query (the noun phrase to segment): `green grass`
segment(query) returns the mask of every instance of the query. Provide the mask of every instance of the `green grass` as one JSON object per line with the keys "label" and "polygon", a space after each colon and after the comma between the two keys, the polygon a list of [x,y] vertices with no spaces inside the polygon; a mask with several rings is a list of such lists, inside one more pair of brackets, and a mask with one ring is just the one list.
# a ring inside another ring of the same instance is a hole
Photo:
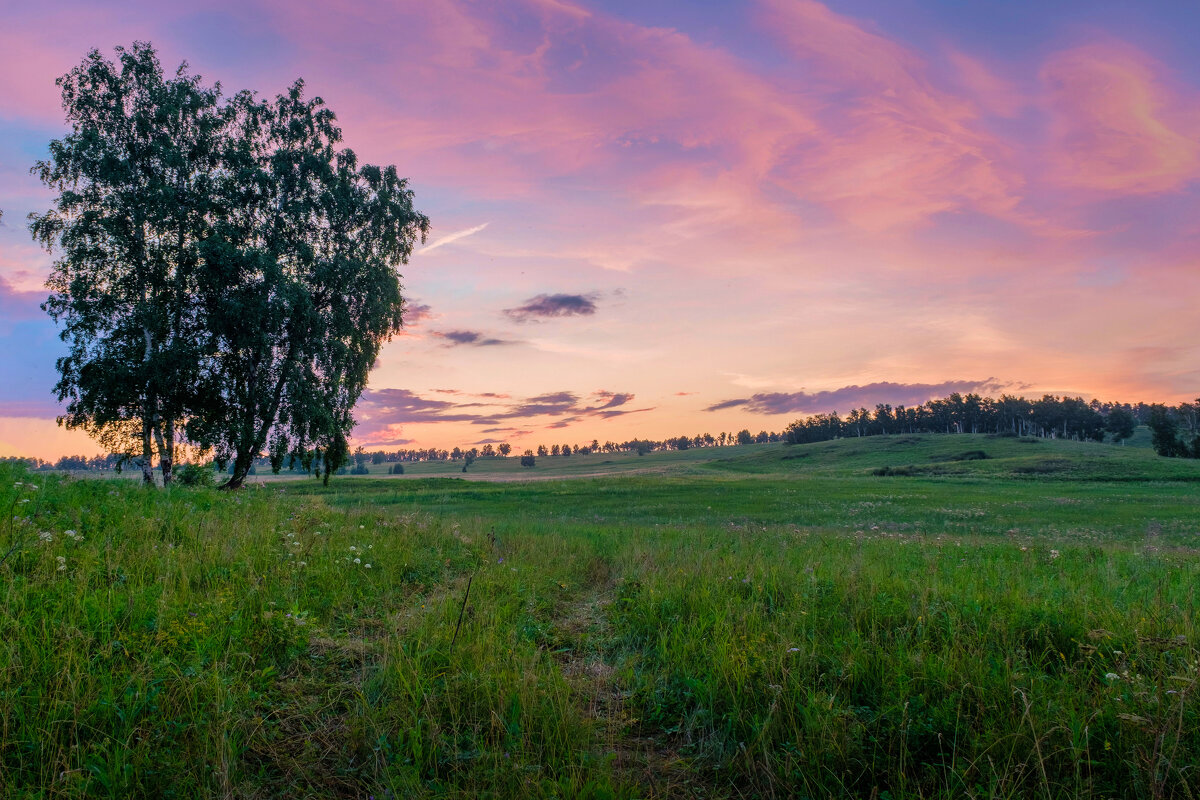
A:
{"label": "green grass", "polygon": [[124,482],[44,478],[0,467],[0,499],[13,521],[0,529],[0,592],[0,796],[9,797],[1039,797],[1195,797],[1200,787],[1199,619],[1200,464],[1154,458],[1145,448],[965,436],[877,437],[794,447],[763,445],[638,456],[538,459],[599,477],[517,481],[521,467],[478,461],[464,479],[419,474],[278,482],[232,495],[202,490],[147,491]]}

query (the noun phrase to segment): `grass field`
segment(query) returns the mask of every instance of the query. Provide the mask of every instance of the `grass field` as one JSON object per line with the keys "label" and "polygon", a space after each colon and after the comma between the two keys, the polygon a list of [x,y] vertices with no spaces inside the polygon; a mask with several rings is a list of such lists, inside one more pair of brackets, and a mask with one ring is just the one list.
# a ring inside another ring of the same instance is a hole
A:
{"label": "grass field", "polygon": [[1147,448],[975,436],[891,436],[799,446],[759,445],[633,456],[540,457],[532,470],[512,459],[479,460],[466,474],[449,464],[406,464],[406,475],[273,482],[232,495],[206,490],[149,491],[125,482],[46,478],[0,466],[0,503],[11,510],[0,539],[0,773],[3,797],[1041,797],[1195,797],[1200,795],[1200,623],[1200,463],[1158,458]]}

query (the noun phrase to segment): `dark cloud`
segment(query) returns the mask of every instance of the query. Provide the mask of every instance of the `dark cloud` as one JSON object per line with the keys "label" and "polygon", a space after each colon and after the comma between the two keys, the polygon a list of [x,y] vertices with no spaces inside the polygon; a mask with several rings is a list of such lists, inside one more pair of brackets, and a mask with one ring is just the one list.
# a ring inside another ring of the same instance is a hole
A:
{"label": "dark cloud", "polygon": [[[606,419],[626,414],[652,410],[648,408],[631,409],[626,407],[634,400],[634,394],[605,391],[595,392],[586,399],[568,391],[554,392],[514,401],[507,396],[496,393],[466,396],[476,398],[488,398],[487,402],[459,402],[449,399],[424,398],[406,389],[378,389],[364,392],[355,410],[360,422],[356,432],[367,442],[374,435],[386,435],[397,425],[444,422],[465,422],[486,427],[482,433],[511,432],[515,435],[524,435],[530,431],[504,427],[504,421],[548,417],[556,418],[553,427],[564,427],[589,416]],[[466,394],[452,389],[437,389],[437,393],[450,396]]]}
{"label": "dark cloud", "polygon": [[411,328],[416,327],[429,320],[434,316],[431,308],[429,305],[417,302],[406,302],[404,305],[402,315],[403,324],[405,328]]}
{"label": "dark cloud", "polygon": [[435,335],[449,341],[451,347],[464,345],[478,347],[495,346],[517,344],[515,341],[505,340],[490,337],[478,331],[456,330],[454,331],[434,332]]}
{"label": "dark cloud", "polygon": [[364,411],[364,421],[380,422],[384,424],[446,422],[469,422],[479,418],[478,414],[458,411],[461,405],[448,401],[423,398],[406,389],[388,389],[372,390],[368,389],[363,394],[357,407]]}
{"label": "dark cloud", "polygon": [[516,322],[535,321],[539,319],[564,317],[593,315],[597,310],[596,301],[599,297],[594,294],[585,295],[575,294],[540,294],[526,301],[523,305],[514,308],[504,309],[504,313]]}
{"label": "dark cloud", "polygon": [[814,393],[759,393],[747,398],[731,399],[706,407],[707,412],[739,407],[756,414],[821,413],[864,407],[871,408],[880,403],[910,406],[919,405],[931,399],[945,396],[955,392],[990,394],[1009,387],[989,378],[983,381],[948,381],[937,384],[878,382],[861,386],[855,385]]}
{"label": "dark cloud", "polygon": [[542,415],[559,416],[570,412],[576,408],[579,399],[574,393],[564,392],[540,395],[527,400],[513,409],[510,416],[537,416]]}

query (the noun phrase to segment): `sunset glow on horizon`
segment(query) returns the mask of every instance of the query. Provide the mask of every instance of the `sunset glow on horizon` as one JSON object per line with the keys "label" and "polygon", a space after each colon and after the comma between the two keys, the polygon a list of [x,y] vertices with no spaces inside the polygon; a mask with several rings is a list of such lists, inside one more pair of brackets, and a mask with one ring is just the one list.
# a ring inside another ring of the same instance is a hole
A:
{"label": "sunset glow on horizon", "polygon": [[1200,60],[1191,41],[1200,10],[1176,3],[749,0],[743,3],[522,0],[516,3],[203,1],[180,9],[138,0],[115,9],[80,1],[6,7],[0,41],[0,455],[58,456],[99,451],[85,435],[56,427],[55,361],[63,352],[54,323],[39,308],[53,257],[32,243],[24,217],[48,208],[52,195],[28,170],[66,130],[55,80],[95,49],[152,41],[168,72],[182,62],[229,94],[245,88],[273,96],[299,77],[336,112],[347,144],[366,162],[397,165],[434,227],[401,271],[407,299],[406,331],[385,345],[357,410],[353,444],[372,449],[449,447],[508,441],[517,452],[540,445],[783,428],[799,416],[884,403],[915,404],[953,392],[1078,395],[1112,401],[1180,402],[1200,395]]}

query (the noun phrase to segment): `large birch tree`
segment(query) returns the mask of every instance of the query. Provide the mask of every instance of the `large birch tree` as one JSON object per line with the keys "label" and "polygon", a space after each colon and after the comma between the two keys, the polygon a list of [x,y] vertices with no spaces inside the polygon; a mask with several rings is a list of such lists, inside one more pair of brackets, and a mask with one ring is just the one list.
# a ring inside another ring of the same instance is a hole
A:
{"label": "large birch tree", "polygon": [[347,460],[352,413],[383,342],[400,329],[403,301],[397,268],[428,231],[429,219],[413,209],[413,194],[395,168],[361,165],[351,150],[342,148],[335,116],[319,98],[306,99],[300,80],[271,102],[244,91],[221,103],[220,87],[206,87],[182,65],[173,78],[165,78],[153,47],[137,42],[111,62],[95,50],[59,81],[70,133],[50,143],[50,155],[33,169],[57,195],[52,209],[29,220],[33,236],[58,255],[43,308],[60,324],[70,352],[58,361],[57,396],[68,405],[60,423],[87,431],[112,451],[141,458],[144,482],[153,483],[153,456],[158,455],[165,485],[170,483],[176,441],[186,441],[234,466],[227,488],[241,486],[256,459],[268,452],[276,470],[288,456],[328,476]]}
{"label": "large birch tree", "polygon": [[153,47],[137,42],[129,49],[118,47],[116,63],[93,50],[82,63],[58,80],[70,133],[50,143],[48,156],[32,169],[57,195],[52,209],[30,218],[32,236],[59,256],[47,284],[52,293],[42,307],[62,326],[61,336],[70,351],[57,362],[60,375],[55,394],[68,405],[59,423],[86,430],[111,451],[140,458],[144,482],[153,483],[153,456],[159,456],[164,485],[170,483],[179,426],[194,398],[201,358],[194,298],[197,282],[199,243],[208,234],[213,177],[223,121],[218,111],[219,87],[206,87],[183,64],[173,77],[165,78]]}

